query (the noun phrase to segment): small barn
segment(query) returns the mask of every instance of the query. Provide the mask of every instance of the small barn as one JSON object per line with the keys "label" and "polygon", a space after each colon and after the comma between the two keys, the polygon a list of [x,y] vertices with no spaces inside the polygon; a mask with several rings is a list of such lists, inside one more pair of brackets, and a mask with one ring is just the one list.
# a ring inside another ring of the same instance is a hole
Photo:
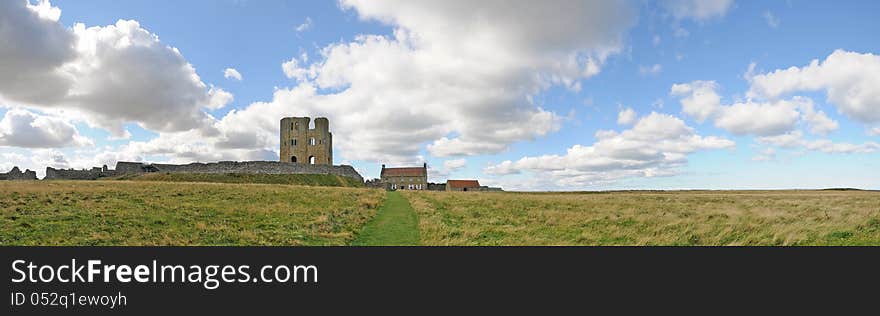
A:
{"label": "small barn", "polygon": [[477,180],[447,180],[446,187],[446,191],[477,191],[481,189],[481,186]]}

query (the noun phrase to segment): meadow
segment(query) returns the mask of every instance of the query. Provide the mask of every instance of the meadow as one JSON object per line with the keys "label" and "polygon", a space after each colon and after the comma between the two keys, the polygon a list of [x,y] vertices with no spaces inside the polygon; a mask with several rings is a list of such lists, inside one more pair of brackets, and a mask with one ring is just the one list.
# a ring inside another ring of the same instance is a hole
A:
{"label": "meadow", "polygon": [[421,243],[427,245],[471,246],[476,245],[770,245],[880,245],[880,192],[872,191],[813,190],[809,191],[718,191],[539,193],[484,193],[404,192],[418,214]]}
{"label": "meadow", "polygon": [[0,181],[0,245],[347,245],[374,215],[385,196],[383,191],[350,188],[252,184],[232,184],[106,180],[100,181]]}
{"label": "meadow", "polygon": [[[832,190],[802,191],[656,191],[555,193],[386,191],[377,189],[277,184],[178,182],[188,180],[223,182],[245,181],[237,177],[217,178],[213,176],[166,179],[159,175],[134,181],[113,179],[97,181],[0,181],[0,245],[425,245],[429,246],[546,245],[880,245],[880,192]],[[315,183],[342,185],[330,178]],[[286,179],[261,178],[265,181],[290,181]]]}

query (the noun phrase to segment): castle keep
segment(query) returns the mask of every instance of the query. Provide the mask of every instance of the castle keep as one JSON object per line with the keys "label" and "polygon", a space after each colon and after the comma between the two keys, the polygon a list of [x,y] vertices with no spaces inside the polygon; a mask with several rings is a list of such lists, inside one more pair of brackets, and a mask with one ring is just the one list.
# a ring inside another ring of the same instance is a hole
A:
{"label": "castle keep", "polygon": [[307,117],[287,117],[280,120],[280,162],[289,162],[323,165],[333,165],[332,150],[332,135],[329,131],[329,122],[327,118],[320,117],[315,119],[314,124],[314,128],[309,128],[311,118]]}

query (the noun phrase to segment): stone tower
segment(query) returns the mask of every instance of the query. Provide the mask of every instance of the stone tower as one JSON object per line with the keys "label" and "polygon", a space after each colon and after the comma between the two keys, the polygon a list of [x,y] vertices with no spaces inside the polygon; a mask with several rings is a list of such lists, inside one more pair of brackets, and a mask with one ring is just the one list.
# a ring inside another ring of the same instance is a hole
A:
{"label": "stone tower", "polygon": [[280,162],[288,162],[327,165],[333,165],[332,152],[332,135],[329,131],[329,122],[327,118],[320,117],[315,119],[313,129],[309,129],[310,117],[287,117],[280,120]]}

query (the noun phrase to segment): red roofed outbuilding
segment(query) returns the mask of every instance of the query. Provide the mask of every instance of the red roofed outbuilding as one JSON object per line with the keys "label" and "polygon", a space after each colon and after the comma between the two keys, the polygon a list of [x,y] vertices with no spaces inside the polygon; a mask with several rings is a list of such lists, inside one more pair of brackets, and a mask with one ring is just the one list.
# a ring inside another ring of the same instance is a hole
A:
{"label": "red roofed outbuilding", "polygon": [[446,187],[446,191],[474,191],[478,190],[482,187],[477,180],[447,180]]}

